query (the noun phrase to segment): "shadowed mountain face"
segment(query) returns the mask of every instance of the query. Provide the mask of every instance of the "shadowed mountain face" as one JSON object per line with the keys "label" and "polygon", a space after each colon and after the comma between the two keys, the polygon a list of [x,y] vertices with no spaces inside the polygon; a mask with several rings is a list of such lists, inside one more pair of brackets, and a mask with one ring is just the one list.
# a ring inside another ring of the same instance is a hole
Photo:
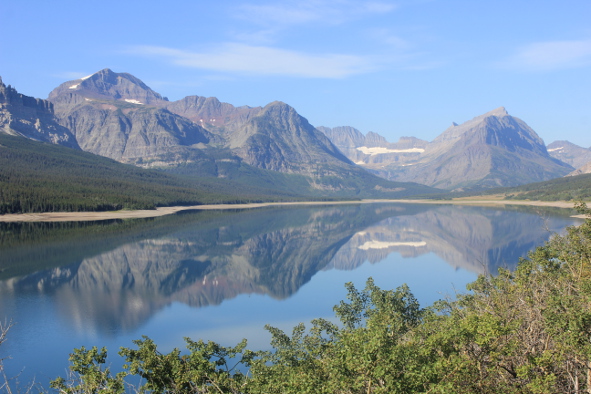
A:
{"label": "shadowed mountain face", "polygon": [[22,136],[31,139],[57,144],[76,149],[80,149],[75,138],[69,130],[59,124],[54,114],[53,104],[49,101],[38,99],[20,94],[12,87],[4,85],[0,78],[0,132],[12,135]]}
{"label": "shadowed mountain face", "polygon": [[[66,315],[76,316],[82,311],[92,311],[94,328],[107,331],[116,324],[132,330],[167,305],[177,301],[197,308],[219,304],[240,294],[266,294],[279,299],[290,297],[320,271],[332,269],[353,270],[366,262],[376,263],[395,253],[407,258],[433,252],[453,266],[475,272],[495,271],[498,266],[513,267],[519,257],[549,237],[543,221],[537,214],[524,211],[504,211],[470,207],[381,204],[358,205],[316,208],[270,209],[222,214],[195,213],[139,222],[136,229],[132,223],[113,222],[112,226],[125,226],[111,235],[106,225],[101,229],[91,226],[86,234],[79,226],[72,232],[66,226],[49,230],[39,223],[39,235],[35,240],[18,238],[25,234],[17,224],[3,229],[5,234],[14,234],[15,238],[5,237],[2,252],[4,262],[0,271],[5,279],[0,282],[0,292],[4,298],[17,293],[45,294],[57,298]],[[551,231],[563,228],[570,220],[556,217],[546,222]],[[56,231],[63,235],[58,237],[51,235]],[[26,272],[27,265],[36,272]]]}
{"label": "shadowed mountain face", "polygon": [[523,121],[510,115],[501,107],[459,125],[455,123],[430,143],[424,144],[414,141],[406,147],[406,152],[402,148],[381,145],[382,150],[358,147],[355,149],[383,156],[383,160],[362,160],[359,164],[387,179],[398,181],[412,181],[427,185],[450,190],[512,186],[547,180],[563,176],[572,171],[572,167],[554,158],[549,155],[541,138]]}

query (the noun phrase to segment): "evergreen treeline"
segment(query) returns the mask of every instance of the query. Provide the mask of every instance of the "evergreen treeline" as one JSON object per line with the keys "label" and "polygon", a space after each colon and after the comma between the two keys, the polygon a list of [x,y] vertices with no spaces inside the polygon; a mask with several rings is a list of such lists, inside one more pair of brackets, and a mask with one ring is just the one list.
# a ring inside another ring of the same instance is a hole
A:
{"label": "evergreen treeline", "polygon": [[507,199],[524,200],[549,201],[587,201],[591,200],[591,174],[582,174],[582,175],[563,177],[542,182],[538,182],[510,188],[497,188],[493,189],[460,193],[454,193],[440,194],[432,196],[427,196],[424,198],[447,198],[477,196],[483,196],[504,194]]}
{"label": "evergreen treeline", "polygon": [[206,203],[232,203],[277,200],[288,198],[284,195],[274,194],[269,191],[230,182],[221,182],[216,179],[187,179],[155,170],[146,170],[130,165],[125,165],[110,159],[51,144],[38,142],[23,138],[0,134],[0,214],[13,213],[66,211],[100,211],[126,209],[153,209],[158,206],[195,205]]}
{"label": "evergreen treeline", "polygon": [[[467,288],[470,292],[422,309],[406,285],[394,290],[381,290],[369,279],[365,290],[359,290],[348,283],[348,300],[334,307],[339,324],[322,319],[313,320],[310,330],[299,324],[289,335],[276,328],[266,327],[272,335],[272,351],[252,351],[247,349],[245,340],[234,347],[224,347],[214,342],[187,340],[187,351],[174,350],[167,354],[160,353],[155,343],[146,337],[134,342],[134,348],[122,348],[119,353],[126,361],[126,369],[116,376],[104,367],[107,354],[105,349],[76,349],[71,356],[72,380],[57,378],[51,385],[65,393],[120,393],[124,390],[157,393],[507,393],[589,393],[591,385],[591,210],[581,205],[588,218],[581,226],[568,228],[565,236],[556,236],[522,260],[514,273],[503,269],[495,276],[481,276]],[[142,377],[140,386],[128,386],[124,378],[131,375]]]}

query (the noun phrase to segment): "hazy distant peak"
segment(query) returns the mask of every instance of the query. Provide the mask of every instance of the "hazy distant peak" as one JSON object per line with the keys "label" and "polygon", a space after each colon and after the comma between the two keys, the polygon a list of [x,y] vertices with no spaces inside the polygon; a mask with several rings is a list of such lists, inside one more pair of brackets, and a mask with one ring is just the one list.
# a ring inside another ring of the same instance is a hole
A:
{"label": "hazy distant peak", "polygon": [[264,108],[281,107],[286,107],[291,108],[289,105],[281,101],[277,101],[277,100],[266,105]]}
{"label": "hazy distant peak", "polygon": [[286,115],[291,116],[298,115],[294,108],[287,104],[281,101],[273,101],[265,106],[262,110],[260,114],[264,114],[276,116],[281,116]]}
{"label": "hazy distant peak", "polygon": [[493,116],[498,116],[500,117],[509,115],[505,108],[501,106],[483,115],[484,117]]}

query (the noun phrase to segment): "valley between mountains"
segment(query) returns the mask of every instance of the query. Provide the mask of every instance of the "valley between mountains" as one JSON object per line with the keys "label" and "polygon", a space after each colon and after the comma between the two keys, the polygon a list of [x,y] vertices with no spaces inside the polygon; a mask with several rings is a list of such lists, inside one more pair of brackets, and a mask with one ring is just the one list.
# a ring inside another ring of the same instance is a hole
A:
{"label": "valley between mountains", "polygon": [[[210,204],[323,200],[397,199],[418,196],[422,198],[453,192],[480,192],[501,187],[505,188],[558,179],[571,174],[575,178],[591,171],[591,150],[565,141],[556,141],[548,145],[522,120],[511,115],[502,106],[462,124],[454,123],[431,142],[408,136],[391,143],[375,132],[362,133],[350,126],[336,127],[313,126],[289,104],[277,101],[262,107],[234,106],[212,97],[191,96],[171,102],[131,74],[104,69],[84,78],[65,82],[50,92],[47,100],[29,97],[0,81],[0,214],[35,212],[102,211]],[[582,192],[569,198],[585,197],[591,188],[581,185]]]}

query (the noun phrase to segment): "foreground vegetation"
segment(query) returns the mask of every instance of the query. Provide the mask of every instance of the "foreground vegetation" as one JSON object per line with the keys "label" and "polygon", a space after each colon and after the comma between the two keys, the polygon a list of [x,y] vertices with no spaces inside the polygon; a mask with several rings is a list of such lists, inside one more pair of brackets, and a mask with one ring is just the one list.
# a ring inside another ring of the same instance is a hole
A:
{"label": "foreground vegetation", "polygon": [[[589,217],[581,226],[568,228],[564,236],[556,236],[522,260],[514,272],[502,270],[496,275],[481,276],[468,287],[469,292],[422,309],[406,285],[394,290],[381,290],[369,279],[365,289],[359,290],[348,283],[348,300],[334,307],[339,324],[316,318],[308,330],[300,323],[289,335],[276,328],[266,327],[272,335],[272,351],[248,351],[246,340],[233,347],[225,347],[213,342],[186,340],[188,350],[161,354],[153,341],[146,337],[134,342],[134,348],[122,348],[119,353],[126,361],[125,371],[113,375],[106,366],[107,350],[76,348],[70,358],[72,375],[54,380],[50,385],[64,393],[121,393],[127,391],[162,393],[587,393],[591,390],[591,211],[581,204],[578,208]],[[129,386],[126,379],[133,375],[143,378],[141,386]]]}

